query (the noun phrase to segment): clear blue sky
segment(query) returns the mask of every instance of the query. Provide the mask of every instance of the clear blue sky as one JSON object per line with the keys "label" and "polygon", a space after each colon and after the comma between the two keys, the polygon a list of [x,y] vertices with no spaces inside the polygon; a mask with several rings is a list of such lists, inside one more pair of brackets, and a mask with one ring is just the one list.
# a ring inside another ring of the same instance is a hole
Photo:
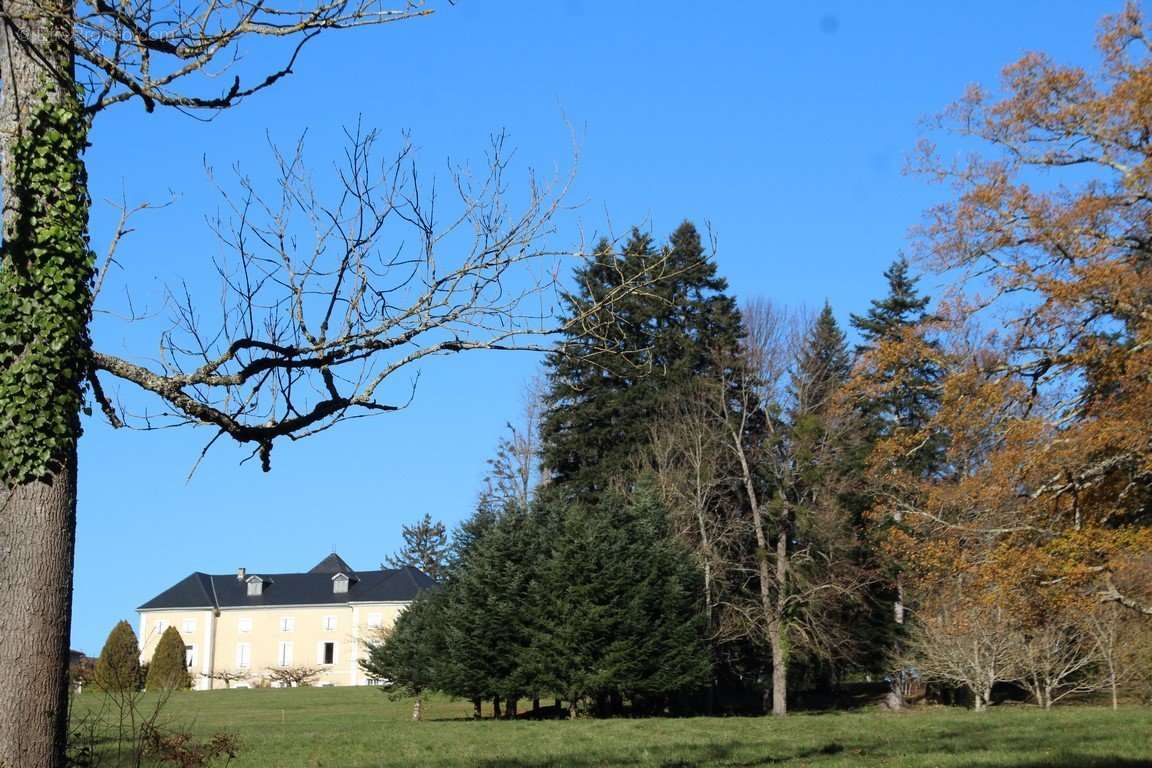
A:
{"label": "clear blue sky", "polygon": [[[739,298],[762,295],[793,306],[831,303],[842,322],[883,290],[882,270],[907,242],[908,230],[941,191],[901,172],[926,117],[940,110],[971,82],[993,84],[1001,68],[1028,50],[1044,50],[1065,63],[1089,63],[1098,18],[1121,7],[1120,0],[925,2],[610,2],[606,0],[462,0],[427,19],[319,38],[282,84],[206,124],[175,113],[145,114],[138,104],[118,107],[99,118],[88,159],[94,198],[162,199],[176,192],[175,205],[144,219],[120,252],[126,268],[117,290],[130,289],[137,306],[158,307],[161,282],[183,277],[195,286],[209,285],[211,257],[218,249],[202,220],[217,204],[202,163],[223,169],[238,161],[259,183],[267,167],[267,137],[290,143],[307,128],[319,169],[339,148],[339,131],[359,117],[391,140],[410,130],[427,167],[443,168],[444,159],[480,158],[490,132],[507,128],[523,162],[545,169],[569,162],[568,118],[584,134],[575,200],[583,203],[556,238],[557,246],[576,242],[578,225],[597,231],[644,221],[661,237],[685,218],[712,225],[719,238],[718,266]],[[427,513],[453,524],[469,513],[494,444],[539,363],[531,355],[480,354],[439,360],[424,371],[414,404],[405,412],[352,422],[308,441],[278,446],[272,473],[264,474],[231,446],[214,451],[189,483],[184,480],[209,432],[189,429],[151,433],[113,431],[97,418],[88,418],[80,452],[80,493],[73,646],[95,654],[115,621],[135,618],[134,607],[194,570],[273,572],[306,569],[334,548],[356,568],[373,568],[398,545],[400,524]],[[157,345],[110,317],[99,318],[96,337],[100,348],[145,359]],[[94,246],[101,251],[111,222],[106,206],[94,213]]]}

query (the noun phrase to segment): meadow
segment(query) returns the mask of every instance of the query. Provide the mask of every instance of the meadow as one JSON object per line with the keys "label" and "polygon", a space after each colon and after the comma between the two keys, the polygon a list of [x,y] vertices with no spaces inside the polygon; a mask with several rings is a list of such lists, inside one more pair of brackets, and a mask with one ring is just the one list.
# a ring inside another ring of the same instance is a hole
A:
{"label": "meadow", "polygon": [[[424,722],[411,722],[411,700],[391,700],[378,690],[365,688],[231,690],[174,694],[164,710],[164,725],[203,736],[224,730],[238,735],[242,747],[234,768],[381,768],[395,766],[542,768],[548,767],[653,766],[658,768],[793,766],[904,766],[920,768],[979,766],[990,768],[1152,768],[1152,710],[1133,707],[1116,712],[1098,707],[1068,707],[1047,712],[1024,706],[1001,707],[982,714],[954,708],[933,708],[904,713],[870,711],[793,715],[783,720],[761,717],[547,721],[471,721],[469,703],[434,697],[426,701]],[[84,693],[73,704],[74,720],[101,708],[101,693]]]}

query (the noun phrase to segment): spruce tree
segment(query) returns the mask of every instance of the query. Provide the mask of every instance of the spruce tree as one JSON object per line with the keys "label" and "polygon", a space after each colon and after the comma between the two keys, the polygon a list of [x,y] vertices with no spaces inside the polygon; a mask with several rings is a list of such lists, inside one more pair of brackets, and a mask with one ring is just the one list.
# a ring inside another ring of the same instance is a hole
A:
{"label": "spruce tree", "polygon": [[[868,421],[870,441],[888,438],[896,429],[914,433],[924,429],[939,403],[936,387],[942,373],[932,354],[937,345],[925,335],[924,322],[930,318],[927,309],[931,298],[919,295],[916,287],[917,279],[909,274],[909,263],[901,256],[884,273],[889,291],[883,299],[873,301],[865,315],[853,315],[851,319],[863,342],[856,349],[866,359],[861,372],[871,396],[862,403],[862,411]],[[933,437],[908,460],[915,470],[926,473],[934,471],[942,460],[943,440]],[[880,345],[885,345],[899,354],[872,355]]]}
{"label": "spruce tree", "polygon": [[442,522],[435,521],[426,512],[423,517],[413,525],[402,525],[402,536],[405,544],[395,554],[387,556],[382,567],[391,568],[415,567],[437,581],[441,581],[450,549],[446,527]]}
{"label": "spruce tree", "polygon": [[[942,372],[933,357],[937,344],[925,334],[930,298],[919,294],[907,260],[900,256],[884,273],[888,287],[886,297],[873,301],[865,315],[852,315],[851,322],[862,338],[857,350],[861,361],[857,374],[863,396],[857,400],[865,449],[899,431],[916,435],[925,429],[938,406],[937,384]],[[867,657],[882,662],[900,641],[900,625],[904,618],[903,591],[899,564],[891,561],[878,539],[886,528],[877,526],[868,513],[872,505],[871,489],[864,489],[856,503],[858,523],[863,534],[861,561],[885,577],[871,587],[871,610],[861,625],[861,640]],[[918,450],[899,459],[904,469],[927,476],[939,470],[943,462],[945,442],[943,435],[932,434],[918,440]],[[867,454],[859,461],[862,474],[868,459]]]}
{"label": "spruce tree", "polygon": [[591,263],[576,271],[577,290],[564,298],[570,315],[576,316],[625,282],[646,277],[652,282],[611,305],[617,331],[608,350],[595,322],[581,324],[563,340],[564,350],[547,357],[549,391],[545,397],[548,408],[542,427],[544,466],[550,473],[549,492],[593,503],[605,491],[630,481],[636,453],[647,440],[651,425],[668,399],[699,376],[722,377],[717,361],[733,356],[742,333],[739,313],[732,298],[725,294],[727,285],[705,253],[698,231],[687,221],[678,227],[665,247],[657,247],[651,236],[635,228],[618,255],[606,241],[600,244]]}
{"label": "spruce tree", "polygon": [[139,646],[136,635],[128,621],[120,621],[113,628],[107,638],[94,668],[93,679],[96,686],[102,690],[111,692],[137,690],[140,680]]}
{"label": "spruce tree", "polygon": [[162,634],[149,664],[146,685],[147,690],[181,690],[191,687],[191,679],[188,670],[185,644],[178,630],[170,625]]}

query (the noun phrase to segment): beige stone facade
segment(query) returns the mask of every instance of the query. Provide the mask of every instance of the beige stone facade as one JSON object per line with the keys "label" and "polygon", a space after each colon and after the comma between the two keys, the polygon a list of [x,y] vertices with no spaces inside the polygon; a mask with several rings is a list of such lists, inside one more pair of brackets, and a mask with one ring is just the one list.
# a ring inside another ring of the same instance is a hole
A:
{"label": "beige stone facade", "polygon": [[215,610],[175,609],[140,612],[141,662],[149,661],[164,630],[169,626],[176,627],[185,643],[193,687],[198,690],[224,688],[226,684],[210,676],[222,671],[247,673],[249,678],[231,685],[252,687],[267,684],[267,670],[279,666],[307,666],[320,670],[314,685],[366,685],[372,683],[358,665],[365,652],[365,641],[375,638],[392,625],[407,602],[311,606],[276,606],[253,608],[223,608]]}
{"label": "beige stone facade", "polygon": [[142,662],[149,662],[165,629],[175,627],[183,640],[194,689],[205,691],[229,686],[217,676],[224,672],[242,676],[229,687],[256,687],[270,684],[269,671],[279,667],[308,667],[318,671],[312,685],[328,686],[367,685],[374,683],[358,666],[366,653],[366,644],[388,630],[419,591],[433,586],[429,577],[412,568],[356,573],[334,554],[305,574],[250,575],[241,568],[235,576],[214,576],[196,572],[139,608],[139,634]]}

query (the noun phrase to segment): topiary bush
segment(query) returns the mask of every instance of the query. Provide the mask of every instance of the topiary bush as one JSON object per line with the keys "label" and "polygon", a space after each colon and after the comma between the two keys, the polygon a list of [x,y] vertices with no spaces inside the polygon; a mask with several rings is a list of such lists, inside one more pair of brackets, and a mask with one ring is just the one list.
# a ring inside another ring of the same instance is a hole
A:
{"label": "topiary bush", "polygon": [[163,633],[150,662],[146,683],[147,690],[179,690],[189,688],[192,682],[187,667],[184,642],[176,628],[170,626]]}
{"label": "topiary bush", "polygon": [[105,643],[93,670],[93,681],[98,688],[105,691],[128,691],[138,689],[140,680],[139,645],[135,634],[130,624],[126,621],[120,621],[114,626]]}

